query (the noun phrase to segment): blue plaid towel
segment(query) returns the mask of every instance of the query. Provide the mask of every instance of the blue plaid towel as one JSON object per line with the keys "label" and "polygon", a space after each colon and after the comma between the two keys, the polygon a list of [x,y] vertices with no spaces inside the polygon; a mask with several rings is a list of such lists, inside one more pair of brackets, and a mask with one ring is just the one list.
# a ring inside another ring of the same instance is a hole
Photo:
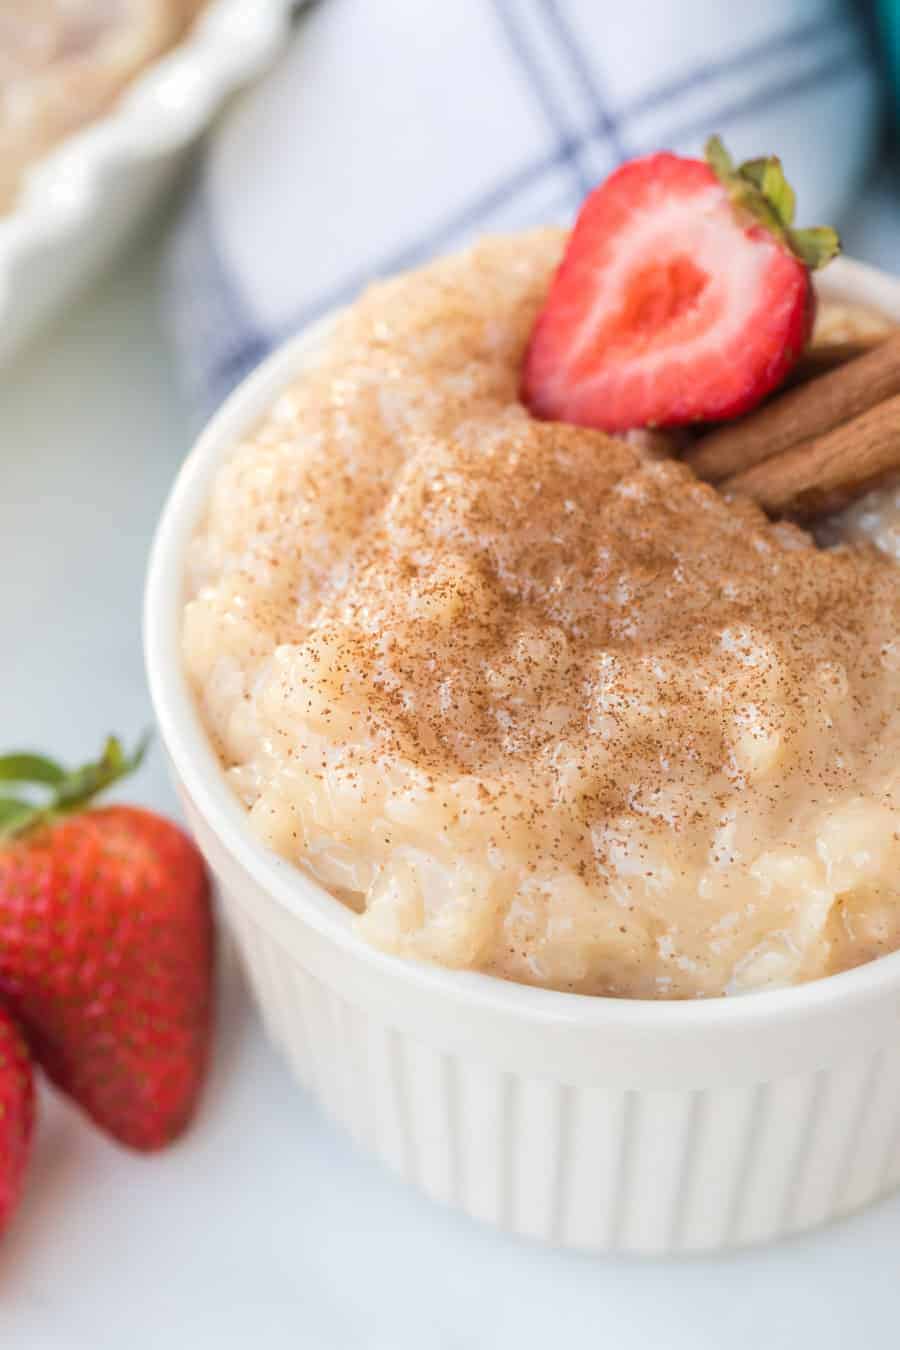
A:
{"label": "blue plaid towel", "polygon": [[281,62],[262,85],[236,107],[214,137],[170,249],[167,305],[187,387],[198,415],[205,415],[274,345],[328,309],[348,302],[366,282],[459,246],[476,235],[570,218],[586,192],[623,159],[663,147],[694,153],[711,130],[719,130],[739,157],[777,149],[798,191],[802,223],[839,222],[870,164],[877,137],[879,91],[867,35],[852,0],[757,0],[747,5],[715,0],[467,0],[425,5],[418,0],[321,0],[303,17]]}

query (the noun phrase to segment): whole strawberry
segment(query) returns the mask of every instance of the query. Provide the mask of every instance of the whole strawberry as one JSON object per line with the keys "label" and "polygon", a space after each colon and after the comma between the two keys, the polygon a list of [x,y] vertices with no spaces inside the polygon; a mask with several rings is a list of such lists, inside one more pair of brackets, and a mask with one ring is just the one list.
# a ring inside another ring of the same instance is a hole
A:
{"label": "whole strawberry", "polygon": [[4,1232],[19,1202],[31,1148],[35,1116],[35,1095],[30,1056],[21,1032],[7,1012],[0,1009],[0,1236]]}
{"label": "whole strawberry", "polygon": [[191,1118],[205,1073],[211,1029],[213,932],[208,882],[199,852],[179,828],[149,811],[127,806],[87,809],[97,793],[136,767],[143,749],[127,759],[117,741],[110,738],[99,761],[72,772],[41,756],[15,755],[0,759],[0,781],[43,785],[50,801],[36,806],[29,797],[0,798],[0,1000],[21,1023],[34,1056],[57,1085],[73,1097],[95,1122],[122,1142],[143,1151],[161,1147],[177,1136]]}

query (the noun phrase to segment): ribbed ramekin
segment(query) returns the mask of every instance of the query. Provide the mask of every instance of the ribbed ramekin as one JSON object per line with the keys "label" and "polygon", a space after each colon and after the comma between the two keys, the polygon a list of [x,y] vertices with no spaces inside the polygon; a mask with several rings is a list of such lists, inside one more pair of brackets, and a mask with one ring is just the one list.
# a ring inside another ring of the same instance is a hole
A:
{"label": "ribbed ramekin", "polygon": [[[159,525],[149,569],[144,639],[154,707],[191,826],[219,882],[223,904],[271,1035],[283,1048],[302,1083],[352,1136],[429,1195],[512,1232],[575,1248],[651,1253],[714,1250],[781,1237],[857,1209],[900,1184],[900,953],[809,985],[730,999],[677,1003],[617,1000],[550,992],[392,958],[371,949],[356,936],[351,913],[295,867],[269,853],[250,833],[243,810],[230,793],[198,717],[181,665],[180,638],[185,551],[218,465],[300,368],[316,341],[313,329],[278,352],[234,394],[201,438],[178,477]],[[900,283],[857,264],[842,262],[830,269],[827,293],[880,306],[900,320]]]}

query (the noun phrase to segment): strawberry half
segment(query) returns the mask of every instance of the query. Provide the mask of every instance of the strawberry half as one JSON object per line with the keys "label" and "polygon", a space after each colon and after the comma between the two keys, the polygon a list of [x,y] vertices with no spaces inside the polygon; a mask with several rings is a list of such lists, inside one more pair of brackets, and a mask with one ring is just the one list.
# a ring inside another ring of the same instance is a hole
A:
{"label": "strawberry half", "polygon": [[[213,929],[208,882],[201,855],[181,829],[152,812],[128,806],[87,809],[96,794],[134,768],[143,751],[126,758],[116,740],[110,739],[100,760],[72,772],[41,756],[22,754],[0,758],[0,781],[30,785],[27,795],[0,797],[0,1001],[17,1018],[40,1065],[98,1124],[123,1143],[144,1151],[161,1147],[179,1135],[193,1114],[207,1066],[212,1014]],[[50,793],[49,803],[36,805],[32,797],[40,784]]]}
{"label": "strawberry half", "polygon": [[837,234],[828,228],[793,229],[794,195],[776,158],[752,160],[736,168],[715,136],[707,145],[706,162],[661,152],[623,165],[586,199],[530,340],[524,363],[521,398],[536,416],[617,432],[639,427],[663,427],[731,418],[751,409],[783,381],[799,358],[811,332],[816,303],[810,273],[840,251]]}
{"label": "strawberry half", "polygon": [[0,1236],[4,1232],[19,1202],[31,1148],[35,1117],[35,1097],[30,1055],[20,1031],[9,1015],[0,1007]]}

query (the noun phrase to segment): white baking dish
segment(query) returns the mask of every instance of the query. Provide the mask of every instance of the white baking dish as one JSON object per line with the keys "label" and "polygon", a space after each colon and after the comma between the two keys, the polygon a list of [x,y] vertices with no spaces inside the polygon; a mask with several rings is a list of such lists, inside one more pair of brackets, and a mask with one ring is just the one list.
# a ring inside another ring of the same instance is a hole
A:
{"label": "white baking dish", "polygon": [[[165,508],[153,549],[146,599],[145,640],[152,699],[192,828],[220,883],[224,906],[268,1026],[308,1090],[360,1143],[430,1195],[513,1232],[573,1247],[655,1253],[717,1249],[780,1237],[854,1210],[900,1184],[900,954],[803,987],[710,1001],[673,1003],[619,1000],[550,992],[383,956],[356,937],[351,913],[299,870],[268,852],[251,834],[207,740],[182,671],[180,641],[185,550],[219,463],[300,369],[316,342],[315,328],[286,345],[231,397],[186,461]],[[830,267],[823,291],[878,306],[900,321],[900,282],[849,261]]]}
{"label": "white baking dish", "polygon": [[184,41],[144,70],[124,91],[105,115],[72,134],[31,168],[13,209],[0,217],[0,361],[6,361],[52,312],[98,271],[166,191],[192,145],[229,94],[265,67],[287,34],[293,0],[211,0]]}

